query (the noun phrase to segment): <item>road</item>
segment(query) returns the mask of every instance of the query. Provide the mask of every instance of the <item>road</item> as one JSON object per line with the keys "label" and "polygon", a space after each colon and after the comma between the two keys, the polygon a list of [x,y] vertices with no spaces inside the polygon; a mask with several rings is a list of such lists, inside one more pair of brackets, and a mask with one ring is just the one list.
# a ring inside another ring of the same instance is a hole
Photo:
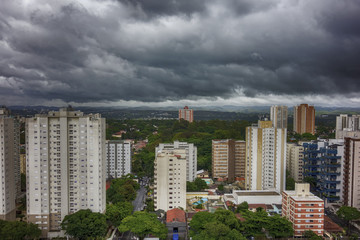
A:
{"label": "road", "polygon": [[[139,180],[140,188],[137,192],[137,194],[136,198],[132,203],[132,204],[134,208],[133,212],[138,211],[142,211],[144,207],[145,203],[144,202],[146,195],[147,191],[145,187],[147,183],[147,181]],[[120,239],[127,240],[136,239],[136,238],[132,233],[128,232],[126,232],[122,234],[120,232],[120,236],[118,236],[119,233],[117,232],[114,237],[113,239]]]}

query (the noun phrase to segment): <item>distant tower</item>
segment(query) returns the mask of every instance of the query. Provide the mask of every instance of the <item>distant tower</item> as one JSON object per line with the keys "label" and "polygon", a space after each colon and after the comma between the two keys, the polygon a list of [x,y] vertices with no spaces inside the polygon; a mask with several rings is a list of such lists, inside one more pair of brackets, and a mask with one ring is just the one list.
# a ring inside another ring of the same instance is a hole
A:
{"label": "distant tower", "polygon": [[0,220],[8,220],[15,221],[16,215],[16,209],[15,200],[18,195],[20,191],[20,169],[19,146],[19,137],[20,135],[18,122],[14,118],[10,116],[10,111],[4,107],[0,107],[0,160],[1,164],[0,169]]}
{"label": "distant tower", "polygon": [[274,105],[276,106],[272,106],[270,110],[270,119],[273,123],[273,127],[280,128],[287,128],[288,109],[288,107],[286,106],[280,106]]}
{"label": "distant tower", "polygon": [[185,121],[193,122],[193,109],[189,109],[188,106],[185,106],[184,109],[179,109],[179,120],[182,119],[187,120]]}
{"label": "distant tower", "polygon": [[307,104],[302,104],[294,107],[294,116],[293,129],[295,132],[300,134],[307,133],[315,134],[315,110],[314,106],[310,106]]}

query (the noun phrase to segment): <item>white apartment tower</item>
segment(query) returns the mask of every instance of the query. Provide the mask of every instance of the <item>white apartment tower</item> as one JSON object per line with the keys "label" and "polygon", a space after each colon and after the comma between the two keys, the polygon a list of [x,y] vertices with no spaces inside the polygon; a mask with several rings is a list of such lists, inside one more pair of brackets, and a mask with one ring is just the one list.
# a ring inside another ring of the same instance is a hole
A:
{"label": "white apartment tower", "polygon": [[286,167],[286,140],[287,128],[274,128],[271,121],[259,121],[258,124],[246,128],[246,160],[245,183],[246,190],[274,190],[280,192],[285,189]]}
{"label": "white apartment tower", "polygon": [[273,127],[280,128],[287,128],[288,109],[288,107],[287,106],[283,106],[273,105],[275,106],[271,106],[270,113],[270,120],[272,121],[273,125]]}
{"label": "white apartment tower", "polygon": [[113,178],[120,178],[120,177],[128,174],[131,173],[131,153],[132,155],[131,147],[131,143],[129,142],[118,140],[108,140],[107,142],[106,140],[107,168],[107,177],[108,179]]}
{"label": "white apartment tower", "polygon": [[0,163],[1,161],[0,170],[0,220],[10,220],[14,221],[16,217],[16,207],[15,202],[17,195],[20,191],[20,169],[19,146],[19,127],[17,122],[14,118],[10,116],[9,110],[3,107],[0,110]]}
{"label": "white apartment tower", "polygon": [[58,111],[51,111],[47,114],[38,114],[34,117],[26,119],[26,138],[27,190],[27,213],[28,221],[37,224],[42,230],[42,237],[50,237],[61,236],[60,225],[65,216],[83,209],[89,209],[95,212],[104,212],[106,207],[105,180],[106,182],[105,127],[105,119],[98,114],[85,115],[81,112],[67,107]]}
{"label": "white apartment tower", "polygon": [[156,153],[163,150],[163,149],[168,150],[170,150],[185,149],[186,153],[186,164],[187,162],[186,171],[186,179],[191,182],[195,180],[196,176],[197,168],[197,147],[192,143],[174,141],[174,143],[160,143],[158,147],[156,149]]}
{"label": "white apartment tower", "polygon": [[355,115],[349,116],[346,114],[342,114],[336,117],[336,139],[341,139],[346,137],[359,138],[360,136],[360,115]]}
{"label": "white apartment tower", "polygon": [[163,149],[156,152],[154,168],[154,204],[156,210],[161,209],[165,211],[172,209],[182,207],[180,208],[186,209],[186,174],[184,174],[186,171],[186,149],[176,149],[172,150],[168,149]]}

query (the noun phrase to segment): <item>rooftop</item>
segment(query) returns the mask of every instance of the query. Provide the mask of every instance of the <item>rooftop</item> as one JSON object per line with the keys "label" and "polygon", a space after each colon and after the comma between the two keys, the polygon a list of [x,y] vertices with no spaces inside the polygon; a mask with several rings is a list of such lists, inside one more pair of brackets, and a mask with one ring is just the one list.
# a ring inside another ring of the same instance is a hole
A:
{"label": "rooftop", "polygon": [[280,194],[278,192],[274,191],[234,191],[234,193],[238,196],[279,196]]}
{"label": "rooftop", "polygon": [[167,223],[172,222],[186,222],[185,211],[181,210],[182,209],[174,208],[176,209],[168,210],[166,216],[166,221]]}

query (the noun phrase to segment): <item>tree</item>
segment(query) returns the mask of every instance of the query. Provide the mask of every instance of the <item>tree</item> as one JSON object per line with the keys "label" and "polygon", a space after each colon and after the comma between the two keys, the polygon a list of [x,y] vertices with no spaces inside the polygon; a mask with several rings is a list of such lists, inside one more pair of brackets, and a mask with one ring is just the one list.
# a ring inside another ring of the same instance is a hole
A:
{"label": "tree", "polygon": [[106,233],[107,229],[106,217],[104,214],[91,212],[90,208],[86,210],[79,210],[78,212],[65,216],[65,217],[61,224],[61,228],[64,230],[66,234],[76,238],[83,239],[102,237],[104,237]]}
{"label": "tree", "polygon": [[295,188],[295,181],[290,175],[290,173],[287,169],[286,171],[286,190],[294,190]]}
{"label": "tree", "polygon": [[140,188],[139,184],[135,181],[133,180],[134,176],[130,174],[127,175],[117,179],[112,180],[110,188],[106,191],[107,197],[107,202],[109,202],[115,204],[119,202],[130,201],[128,202],[133,201],[136,197],[136,191]]}
{"label": "tree", "polygon": [[294,232],[293,229],[292,223],[285,218],[278,215],[275,215],[271,217],[268,217],[268,223],[265,228],[272,237],[277,238],[287,238],[293,235]]}
{"label": "tree", "polygon": [[123,219],[131,214],[133,210],[133,205],[129,202],[119,202],[119,203],[107,205],[106,210],[106,218],[112,226],[117,227],[118,227]]}
{"label": "tree", "polygon": [[194,215],[190,223],[190,235],[193,239],[197,240],[204,239],[240,239],[246,239],[242,236],[241,232],[243,229],[239,221],[231,211],[222,209],[216,209],[215,213],[203,212],[199,212]]}
{"label": "tree", "polygon": [[209,240],[228,239],[245,240],[246,238],[242,236],[242,234],[234,229],[231,230],[230,227],[222,223],[216,222],[210,222],[205,225],[204,231],[203,231],[199,234],[194,236],[192,239],[197,240],[201,240],[205,239]]}
{"label": "tree", "polygon": [[324,239],[322,237],[317,235],[316,233],[311,230],[308,230],[304,232],[303,236],[308,239],[313,240],[320,240]]}
{"label": "tree", "polygon": [[118,229],[121,232],[125,232],[129,231],[133,233],[139,237],[140,239],[144,239],[145,235],[151,234],[160,238],[161,239],[165,239],[167,235],[167,230],[166,226],[159,221],[156,216],[156,214],[144,212],[135,212],[134,214],[123,219]]}
{"label": "tree", "polygon": [[360,213],[356,208],[347,206],[341,206],[337,212],[336,211],[337,216],[338,216],[346,221],[347,221],[348,227],[349,229],[350,227],[350,221],[355,220],[360,218]]}
{"label": "tree", "polygon": [[40,237],[41,233],[41,231],[36,224],[23,222],[13,221],[8,221],[0,220],[0,239],[10,239],[14,240],[29,239],[35,239]]}
{"label": "tree", "polygon": [[206,183],[203,179],[199,178],[197,178],[193,181],[195,182],[191,182],[187,181],[187,191],[202,191],[207,188],[207,184]]}
{"label": "tree", "polygon": [[222,184],[218,185],[218,190],[222,192],[223,190],[224,192],[224,186],[225,185]]}
{"label": "tree", "polygon": [[243,202],[237,206],[236,212],[239,213],[245,211],[247,211],[249,207],[248,203],[245,201]]}

